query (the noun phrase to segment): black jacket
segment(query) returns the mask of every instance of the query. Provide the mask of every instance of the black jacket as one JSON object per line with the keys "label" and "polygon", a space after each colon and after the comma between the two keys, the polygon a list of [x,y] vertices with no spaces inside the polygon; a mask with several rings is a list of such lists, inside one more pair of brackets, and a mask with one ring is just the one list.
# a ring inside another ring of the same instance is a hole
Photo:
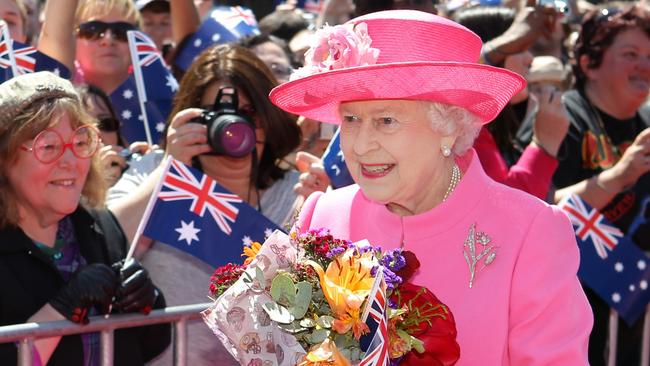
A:
{"label": "black jacket", "polygon": [[[5,228],[0,231],[0,320],[0,325],[7,325],[23,323],[56,295],[60,288],[65,284],[53,261],[39,250],[20,228]],[[127,245],[125,236],[113,216],[107,211],[88,211],[80,207],[71,216],[81,253],[88,263],[103,263],[110,265],[125,257]],[[171,328],[169,323],[144,327],[116,330],[114,334],[114,365],[142,365],[160,353],[170,344]],[[63,336],[47,365],[82,366],[83,353],[80,335]],[[15,344],[0,344],[0,365],[15,365],[17,361],[17,348]],[[164,297],[160,294],[153,308],[165,308]]]}

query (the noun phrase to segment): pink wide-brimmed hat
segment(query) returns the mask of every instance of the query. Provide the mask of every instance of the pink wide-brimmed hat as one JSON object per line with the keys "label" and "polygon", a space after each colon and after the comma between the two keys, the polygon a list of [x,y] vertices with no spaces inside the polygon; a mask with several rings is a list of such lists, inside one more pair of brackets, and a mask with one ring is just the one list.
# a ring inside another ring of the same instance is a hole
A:
{"label": "pink wide-brimmed hat", "polygon": [[463,107],[476,115],[485,123],[494,119],[511,98],[525,87],[525,80],[520,76],[507,70],[478,63],[482,45],[480,38],[468,29],[452,21],[432,14],[411,10],[395,10],[374,13],[353,19],[342,25],[324,28],[317,31],[306,54],[305,66],[294,72],[290,81],[274,88],[270,94],[271,101],[279,107],[289,112],[324,122],[339,124],[340,120],[338,109],[341,102],[350,101],[386,99],[427,100]]}

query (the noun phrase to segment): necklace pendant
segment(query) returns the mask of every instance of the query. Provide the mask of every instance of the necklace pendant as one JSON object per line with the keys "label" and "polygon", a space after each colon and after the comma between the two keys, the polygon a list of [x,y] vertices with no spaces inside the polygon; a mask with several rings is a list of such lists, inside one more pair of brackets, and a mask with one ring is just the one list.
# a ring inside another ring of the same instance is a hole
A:
{"label": "necklace pendant", "polygon": [[470,274],[469,283],[469,288],[473,288],[474,283],[477,273],[494,262],[496,258],[498,247],[493,245],[490,237],[483,232],[476,232],[476,225],[475,223],[470,226],[468,236],[463,245],[463,254],[469,269]]}

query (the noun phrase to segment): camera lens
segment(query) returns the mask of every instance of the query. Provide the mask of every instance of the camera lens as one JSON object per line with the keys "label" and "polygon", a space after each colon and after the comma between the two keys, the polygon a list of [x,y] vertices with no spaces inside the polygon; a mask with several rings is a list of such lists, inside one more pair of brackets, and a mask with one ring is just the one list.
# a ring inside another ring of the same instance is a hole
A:
{"label": "camera lens", "polygon": [[232,115],[226,118],[218,118],[210,127],[209,133],[212,147],[216,152],[235,157],[242,157],[250,154],[255,146],[255,133],[248,122],[240,118],[232,118]]}

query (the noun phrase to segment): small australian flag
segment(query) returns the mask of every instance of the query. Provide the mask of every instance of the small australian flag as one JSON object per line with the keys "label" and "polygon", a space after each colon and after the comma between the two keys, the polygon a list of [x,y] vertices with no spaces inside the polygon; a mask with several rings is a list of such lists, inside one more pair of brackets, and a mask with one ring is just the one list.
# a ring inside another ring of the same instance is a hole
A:
{"label": "small australian flag", "polygon": [[333,188],[341,188],[353,184],[355,184],[346,165],[343,153],[340,147],[340,139],[339,128],[335,133],[322,157],[324,167]]}
{"label": "small australian flag", "polygon": [[229,263],[243,263],[242,253],[244,246],[249,246],[254,242],[263,243],[268,236],[279,227],[241,199],[227,190],[210,177],[170,157],[166,162],[166,168],[157,189],[153,195],[148,208],[149,215],[145,215],[144,220],[148,220],[142,234],[177,248],[192,255],[216,268]]}
{"label": "small australian flag", "polygon": [[187,70],[195,58],[203,51],[212,45],[236,41],[247,36],[259,34],[256,18],[250,9],[239,6],[230,7],[220,6],[214,9],[211,13],[204,21],[198,30],[184,42],[179,52],[175,62],[176,66],[183,70]]}
{"label": "small australian flag", "polygon": [[628,325],[633,324],[644,311],[650,300],[650,259],[631,240],[615,227],[597,210],[591,207],[577,195],[572,195],[562,200],[558,205],[568,214],[576,234],[576,238],[580,251],[580,264],[578,275],[582,282],[592,289],[620,315]]}

